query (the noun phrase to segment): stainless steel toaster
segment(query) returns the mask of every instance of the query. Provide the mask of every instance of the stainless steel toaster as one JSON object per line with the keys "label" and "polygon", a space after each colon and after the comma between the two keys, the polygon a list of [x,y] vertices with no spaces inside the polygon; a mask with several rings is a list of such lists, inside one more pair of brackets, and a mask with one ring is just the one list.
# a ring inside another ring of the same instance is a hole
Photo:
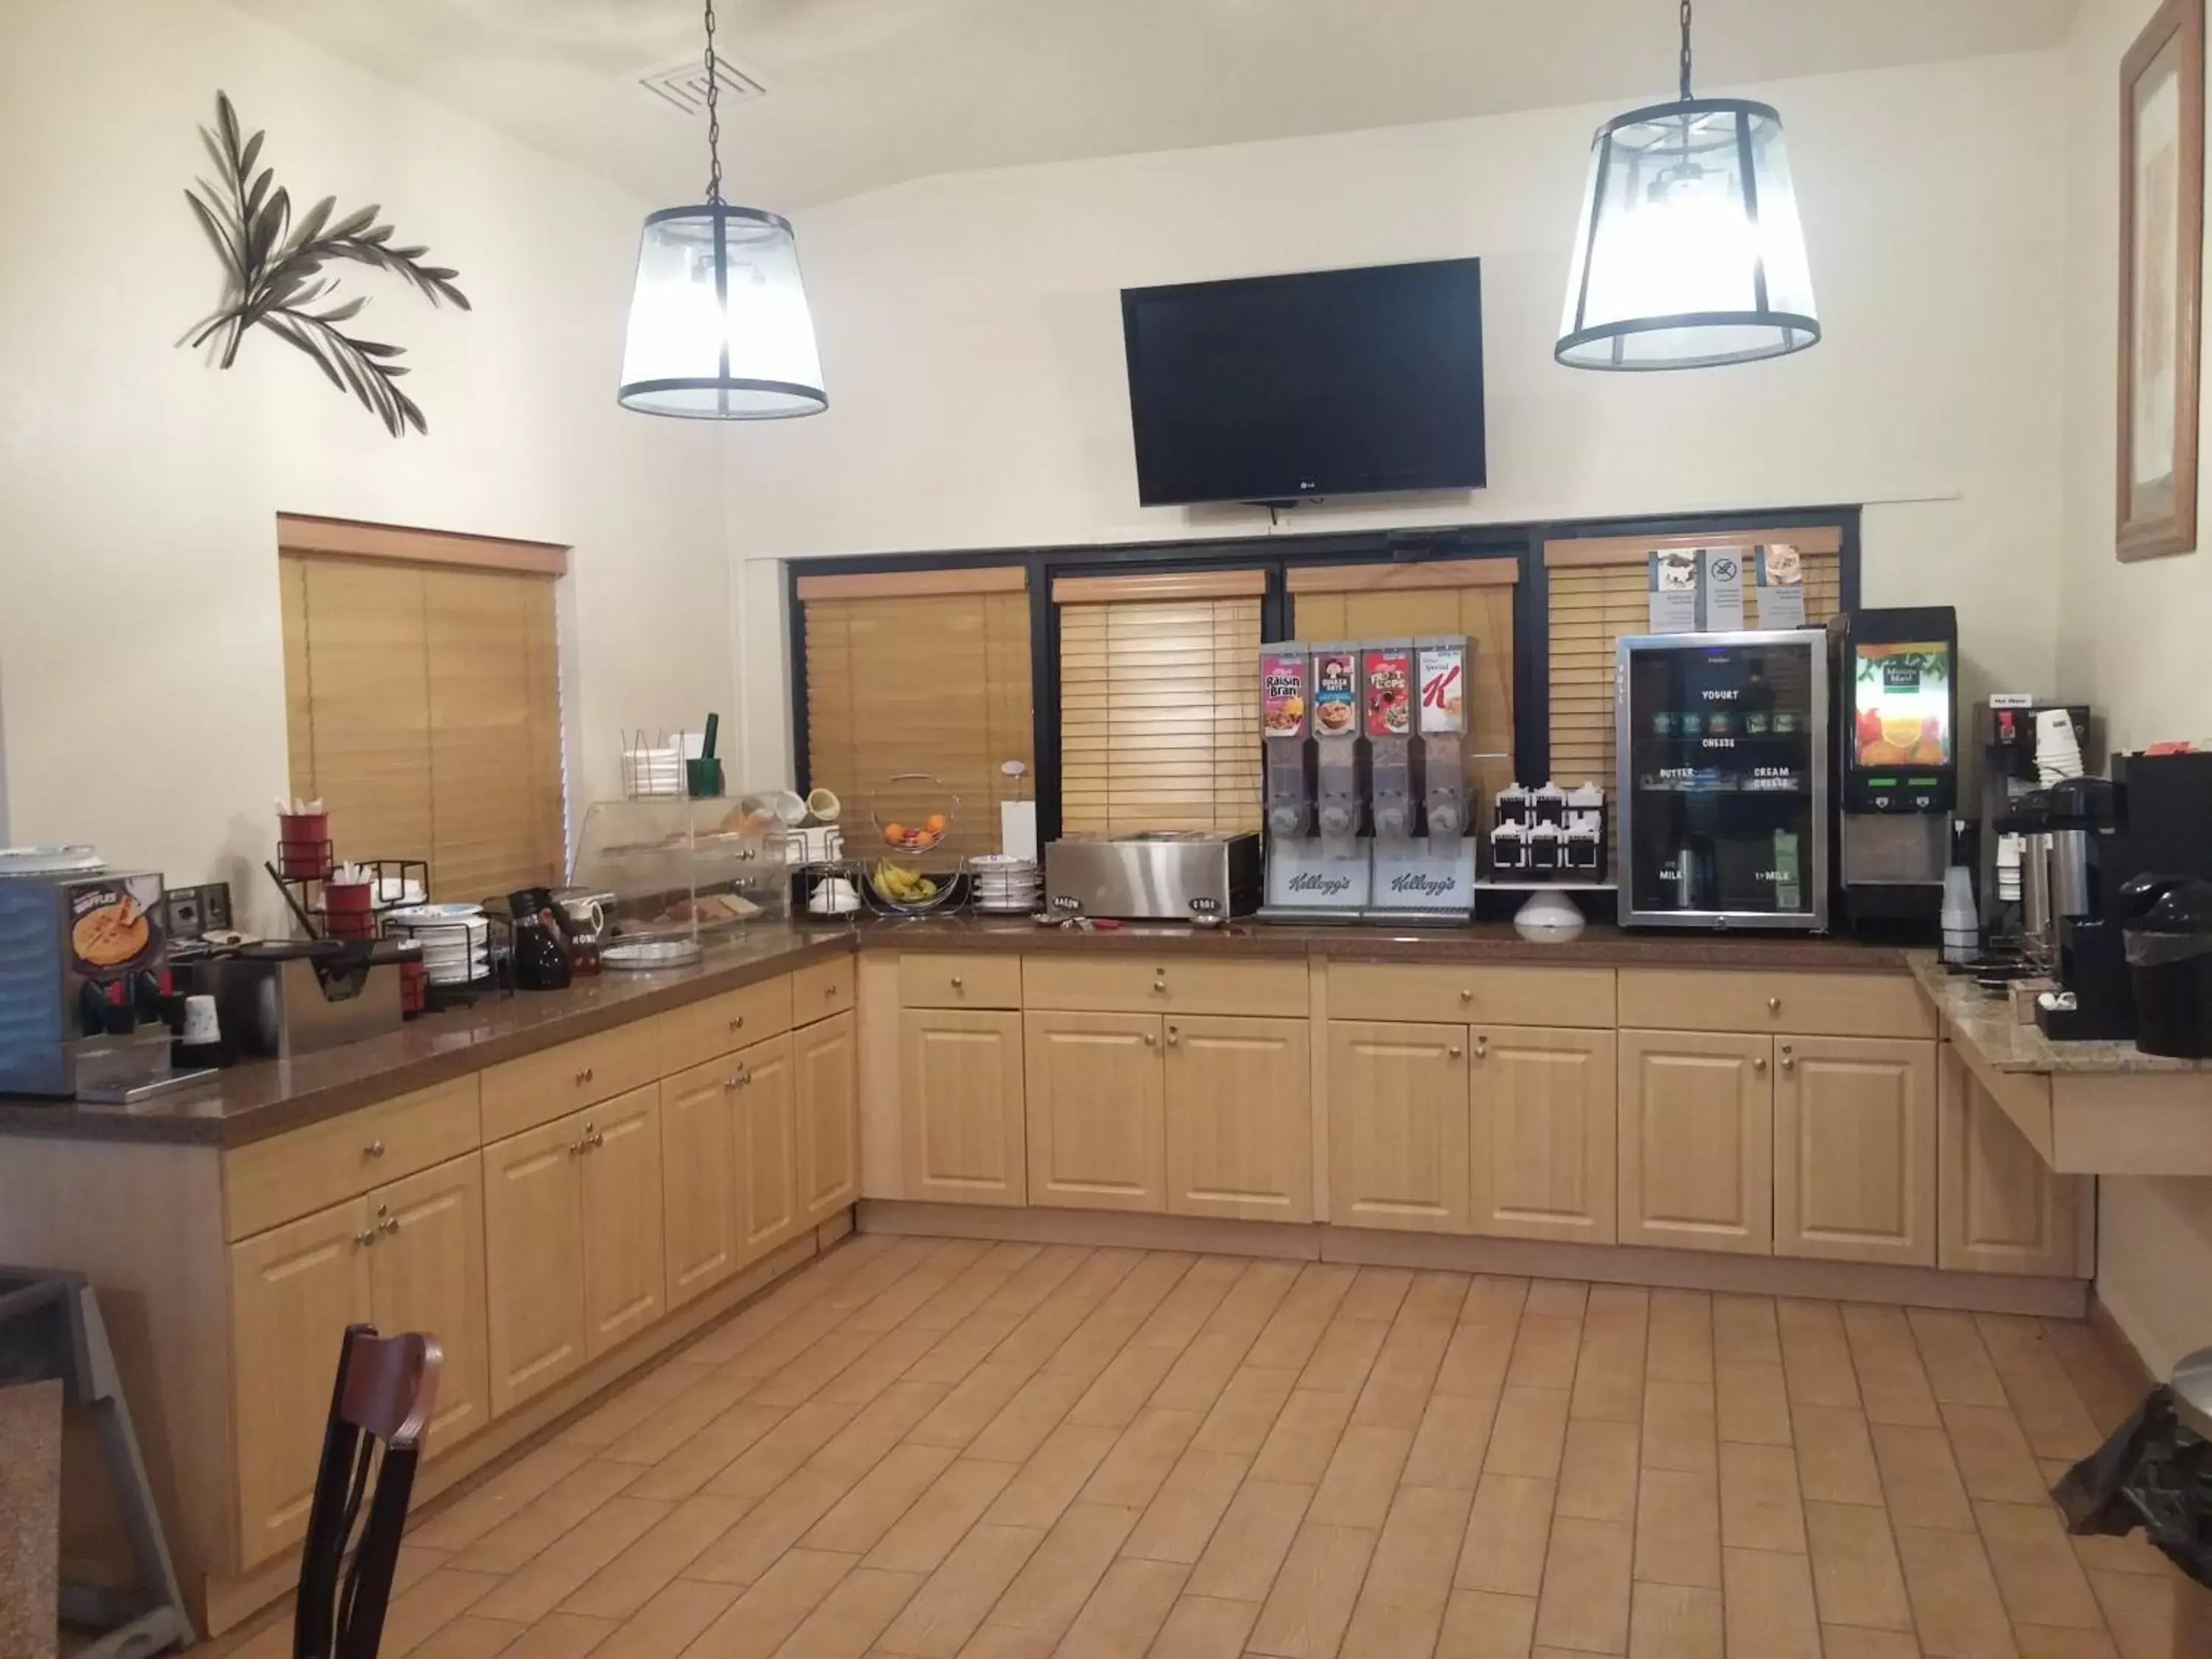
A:
{"label": "stainless steel toaster", "polygon": [[1257,909],[1262,890],[1261,839],[1255,832],[1167,831],[1122,836],[1073,836],[1048,843],[1045,852],[1046,903],[1052,915],[1214,923]]}

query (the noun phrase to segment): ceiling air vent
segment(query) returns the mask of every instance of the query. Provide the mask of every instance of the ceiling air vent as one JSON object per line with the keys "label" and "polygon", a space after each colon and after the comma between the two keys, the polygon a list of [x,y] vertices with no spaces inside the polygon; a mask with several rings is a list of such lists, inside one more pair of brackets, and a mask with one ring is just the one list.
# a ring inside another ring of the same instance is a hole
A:
{"label": "ceiling air vent", "polygon": [[[707,78],[703,61],[696,58],[641,76],[639,82],[644,88],[689,116],[703,114],[706,106]],[[716,78],[723,101],[754,100],[765,95],[765,87],[720,57],[716,62]]]}

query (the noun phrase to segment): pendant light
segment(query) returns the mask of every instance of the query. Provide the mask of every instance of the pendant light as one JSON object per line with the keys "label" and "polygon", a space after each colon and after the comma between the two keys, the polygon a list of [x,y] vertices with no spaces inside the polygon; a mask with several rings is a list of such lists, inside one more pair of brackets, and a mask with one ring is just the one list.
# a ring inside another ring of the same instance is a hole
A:
{"label": "pendant light", "polygon": [[1659,370],[1743,362],[1799,351],[1818,342],[1820,331],[1780,118],[1771,106],[1741,100],[1693,98],[1691,85],[1692,5],[1681,0],[1679,101],[1631,111],[1607,122],[1596,133],[1556,357],[1569,367],[1612,370]]}
{"label": "pendant light", "polygon": [[790,222],[771,212],[727,204],[722,200],[714,10],[708,0],[704,17],[710,173],[704,204],[654,211],[644,221],[618,399],[624,407],[654,415],[708,419],[772,419],[817,414],[827,405],[814,334]]}

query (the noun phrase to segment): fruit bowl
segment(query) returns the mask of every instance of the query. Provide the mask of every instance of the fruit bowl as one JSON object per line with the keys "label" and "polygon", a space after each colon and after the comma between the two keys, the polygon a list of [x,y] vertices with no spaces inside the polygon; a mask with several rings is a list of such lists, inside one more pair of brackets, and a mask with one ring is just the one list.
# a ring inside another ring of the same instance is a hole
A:
{"label": "fruit bowl", "polygon": [[917,858],[926,858],[945,842],[958,814],[958,797],[939,778],[927,773],[895,774],[871,797],[870,810],[876,834],[869,852],[884,854],[903,865]]}
{"label": "fruit bowl", "polygon": [[858,885],[867,905],[882,915],[909,917],[925,915],[957,901],[964,878],[957,860],[953,869],[924,874],[887,857],[861,862]]}

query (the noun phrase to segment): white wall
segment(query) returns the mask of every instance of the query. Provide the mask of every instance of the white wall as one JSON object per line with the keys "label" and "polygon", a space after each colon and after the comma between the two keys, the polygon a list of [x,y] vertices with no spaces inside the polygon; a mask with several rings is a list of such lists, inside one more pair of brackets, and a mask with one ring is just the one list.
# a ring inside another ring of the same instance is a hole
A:
{"label": "white wall", "polygon": [[[2058,650],[2061,687],[2102,711],[2113,748],[2134,749],[2160,738],[2212,738],[2212,678],[2205,665],[2205,642],[2212,634],[2212,487],[2201,491],[2196,554],[2124,565],[2114,557],[2118,281],[2118,65],[2156,8],[2156,0],[2087,0],[2067,48],[2069,296],[2064,388],[2065,441],[2063,594]],[[2162,1376],[2182,1354],[2212,1340],[2212,1181],[2128,1178],[2100,1182],[2099,1293],[2152,1369]],[[2203,441],[2212,444],[2212,395],[2202,414]]]}
{"label": "white wall", "polygon": [[1474,253],[1484,260],[1491,488],[1480,493],[1298,511],[1288,531],[1863,501],[1869,601],[1960,605],[1970,685],[2048,686],[2056,620],[2062,250],[2057,57],[2040,54],[1801,80],[1750,90],[1778,104],[1790,135],[1826,341],[1803,356],[1744,368],[1652,377],[1601,376],[1559,368],[1551,359],[1590,132],[1612,110],[1596,106],[934,179],[820,208],[797,221],[832,401],[825,416],[729,436],[732,551],[744,562],[744,696],[756,776],[787,765],[783,635],[773,560],[787,556],[1252,533],[1267,520],[1250,508],[1144,509],[1137,507],[1116,293],[1126,285]]}
{"label": "white wall", "polygon": [[[733,676],[717,443],[709,431],[620,412],[613,399],[641,202],[210,0],[15,0],[0,11],[0,712],[8,836],[17,841],[92,840],[116,860],[161,867],[179,882],[226,877],[254,899],[288,764],[273,520],[283,509],[573,544],[564,616],[573,799],[613,789],[623,725],[692,723],[709,707],[728,708]],[[371,296],[360,328],[405,347],[430,435],[397,441],[281,341],[257,331],[228,374],[173,343],[218,299],[220,272],[182,198],[207,165],[194,126],[212,121],[216,89],[227,88],[296,202],[380,203],[400,233],[457,268],[475,313],[437,312],[392,278],[347,272],[347,289]]]}

